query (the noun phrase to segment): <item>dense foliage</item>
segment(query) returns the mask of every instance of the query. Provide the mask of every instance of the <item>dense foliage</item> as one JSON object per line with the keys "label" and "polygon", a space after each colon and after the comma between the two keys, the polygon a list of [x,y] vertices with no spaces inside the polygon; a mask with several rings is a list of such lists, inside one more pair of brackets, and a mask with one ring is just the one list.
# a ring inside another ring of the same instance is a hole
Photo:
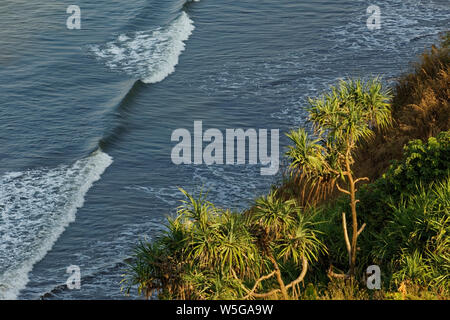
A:
{"label": "dense foliage", "polygon": [[[292,145],[288,153],[294,174],[268,195],[257,199],[249,210],[240,213],[218,208],[201,194],[196,198],[182,190],[186,198],[173,217],[169,217],[165,231],[152,241],[142,241],[136,248],[123,280],[124,288],[128,291],[136,287],[141,294],[166,299],[441,299],[450,298],[450,166],[450,105],[449,74],[450,62],[449,47],[450,33],[446,33],[441,45],[423,54],[412,73],[402,76],[395,85],[390,111],[376,79],[367,87],[361,82],[351,81],[332,88],[331,93],[311,102],[311,116],[317,130],[311,137],[302,129],[290,133]],[[344,236],[345,214],[354,218],[353,227],[365,222],[367,226],[352,251],[359,254],[353,271],[356,282],[346,278],[334,279],[330,270],[346,271],[349,265],[349,241]],[[366,267],[373,264],[379,265],[382,273],[382,291],[367,290],[364,280]],[[355,177],[370,177],[370,183],[351,190],[350,185],[356,186]],[[391,110],[394,125],[386,128]],[[374,137],[366,143],[365,137]]]}
{"label": "dense foliage", "polygon": [[202,195],[196,199],[182,189],[186,199],[178,209],[176,218],[169,218],[166,232],[153,242],[143,242],[136,248],[134,259],[130,265],[123,283],[127,290],[137,284],[139,292],[149,297],[156,292],[159,298],[172,299],[240,299],[267,298],[281,296],[286,298],[298,296],[299,286],[307,271],[308,264],[316,260],[319,253],[326,250],[318,239],[312,221],[315,216],[314,210],[302,210],[292,201],[283,201],[271,194],[256,201],[254,215],[247,215],[217,208]]}
{"label": "dense foliage", "polygon": [[[448,297],[450,285],[450,245],[448,235],[450,231],[450,179],[448,162],[450,158],[450,132],[442,132],[435,138],[430,138],[427,143],[417,140],[412,141],[406,146],[403,159],[392,164],[384,175],[373,183],[365,185],[358,193],[359,201],[358,206],[361,218],[368,223],[360,241],[359,273],[362,279],[366,267],[373,264],[379,265],[383,273],[384,289],[393,292],[417,289],[434,292],[431,297]],[[340,212],[348,207],[348,199],[340,198],[332,204],[326,206],[322,218],[328,217],[328,223],[321,224],[321,232],[327,236],[324,240],[330,254],[321,258],[320,263],[316,265],[316,278],[309,279],[315,283],[327,281],[319,274],[324,272],[328,263],[342,268],[346,265],[345,246],[341,238],[341,230],[339,226]]]}
{"label": "dense foliage", "polygon": [[374,128],[387,128],[391,123],[391,111],[388,101],[390,97],[389,91],[384,89],[378,78],[367,82],[356,80],[340,81],[339,86],[332,86],[330,92],[317,99],[310,99],[309,120],[313,125],[314,131],[314,136],[309,135],[304,128],[293,130],[287,135],[293,143],[286,154],[291,162],[291,174],[298,176],[304,176],[314,184],[319,184],[325,181],[331,181],[331,185],[336,187],[339,191],[349,196],[350,200],[349,205],[351,212],[351,235],[348,229],[345,210],[342,214],[343,233],[348,255],[349,269],[347,273],[335,274],[331,267],[329,274],[336,277],[353,278],[355,274],[357,250],[357,240],[366,225],[358,226],[356,188],[356,184],[369,179],[365,177],[356,177],[353,170],[354,158],[354,151],[361,142],[367,140],[374,135]]}

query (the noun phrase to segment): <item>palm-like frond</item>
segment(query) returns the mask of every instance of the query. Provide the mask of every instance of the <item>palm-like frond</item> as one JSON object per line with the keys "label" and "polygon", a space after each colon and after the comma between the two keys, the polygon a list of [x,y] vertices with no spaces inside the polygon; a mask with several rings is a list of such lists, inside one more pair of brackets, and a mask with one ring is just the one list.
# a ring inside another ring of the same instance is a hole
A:
{"label": "palm-like frond", "polygon": [[295,222],[294,215],[297,209],[293,200],[284,200],[277,196],[277,192],[273,191],[269,195],[256,199],[255,208],[251,216],[252,222],[256,223],[263,227],[271,238],[276,239],[284,235],[285,232],[292,227]]}
{"label": "palm-like frond", "polygon": [[310,106],[308,110],[310,115],[310,120],[315,127],[327,132],[332,139],[337,143],[343,140],[353,139],[354,144],[361,139],[368,139],[373,133],[372,128],[376,126],[380,128],[384,128],[391,124],[391,113],[389,101],[391,97],[390,91],[384,90],[380,80],[376,78],[367,82],[360,80],[356,80],[340,81],[339,85],[331,87],[331,92],[325,94],[319,98],[309,100]]}
{"label": "palm-like frond", "polygon": [[321,138],[312,139],[303,128],[297,130],[293,130],[286,136],[293,142],[293,146],[289,146],[286,155],[291,159],[290,168],[301,168],[306,173],[321,173],[324,169],[324,164],[325,148],[320,144]]}
{"label": "palm-like frond", "polygon": [[295,222],[288,232],[277,244],[278,257],[286,261],[292,259],[298,266],[301,262],[302,257],[306,257],[309,263],[315,261],[320,253],[325,253],[327,249],[317,237],[319,232],[315,227],[316,223],[312,222],[314,217],[313,213],[298,212],[295,218]]}

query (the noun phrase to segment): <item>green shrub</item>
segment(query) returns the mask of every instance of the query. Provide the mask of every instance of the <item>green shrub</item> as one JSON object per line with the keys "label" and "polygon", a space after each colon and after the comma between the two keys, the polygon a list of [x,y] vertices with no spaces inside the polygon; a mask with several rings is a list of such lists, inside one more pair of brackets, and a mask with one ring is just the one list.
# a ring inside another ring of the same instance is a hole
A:
{"label": "green shrub", "polygon": [[405,147],[404,158],[403,162],[395,161],[384,176],[378,183],[384,183],[386,190],[396,193],[404,194],[405,193],[409,194],[414,191],[417,183],[423,183],[428,184],[432,182],[448,175],[450,168],[450,131],[440,133],[437,137],[430,137],[427,143],[424,143],[420,140],[413,140]]}
{"label": "green shrub", "polygon": [[405,146],[402,160],[393,162],[385,174],[373,183],[363,186],[358,194],[361,203],[359,204],[363,219],[367,222],[368,227],[376,228],[376,230],[381,230],[390,210],[388,202],[393,202],[400,201],[402,196],[407,196],[414,193],[418,184],[425,186],[436,181],[440,181],[448,176],[450,172],[450,131],[442,132],[436,137],[431,137],[425,144],[420,140],[412,140]]}
{"label": "green shrub", "polygon": [[392,285],[399,287],[403,281],[426,288],[430,288],[448,294],[450,286],[450,180],[448,176],[443,182],[435,183],[425,186],[417,186],[415,191],[406,197],[402,196],[398,202],[391,199],[388,204],[391,208],[390,215],[385,227],[377,238],[377,244],[373,251],[375,258],[381,261],[388,262],[386,266],[392,274]]}
{"label": "green shrub", "polygon": [[[361,236],[359,247],[358,273],[361,279],[367,265],[376,264],[382,268],[383,274],[384,288],[396,288],[403,282],[424,288],[436,288],[440,290],[449,285],[450,265],[449,219],[450,201],[449,184],[450,132],[443,132],[435,138],[430,138],[426,144],[417,139],[410,142],[405,148],[404,159],[393,163],[387,172],[375,182],[362,187],[358,194],[361,200],[358,204],[362,220],[367,222],[367,229]],[[318,227],[323,236],[321,240],[327,247],[329,255],[321,257],[313,267],[313,272],[308,276],[308,281],[327,283],[327,279],[323,277],[330,264],[337,268],[344,268],[347,262],[345,244],[342,239],[341,212],[348,210],[348,198],[341,197],[332,203],[323,206],[322,214],[317,218],[327,221]]]}
{"label": "green shrub", "polygon": [[304,211],[292,201],[283,201],[274,194],[257,199],[254,214],[250,216],[217,208],[202,195],[196,199],[182,189],[186,199],[178,209],[176,217],[168,219],[167,230],[153,242],[142,241],[137,247],[123,279],[124,288],[128,292],[136,285],[139,293],[148,297],[156,293],[159,299],[239,299],[270,298],[281,296],[285,299],[299,296],[299,286],[307,271],[309,263],[317,258],[318,254],[326,249],[319,240],[313,222],[314,210]]}

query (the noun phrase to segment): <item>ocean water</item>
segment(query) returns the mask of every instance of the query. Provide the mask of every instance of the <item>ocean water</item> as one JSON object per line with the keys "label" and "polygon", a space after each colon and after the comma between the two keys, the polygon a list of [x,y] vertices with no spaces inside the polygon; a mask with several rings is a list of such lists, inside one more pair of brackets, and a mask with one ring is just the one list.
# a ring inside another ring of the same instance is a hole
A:
{"label": "ocean water", "polygon": [[[438,39],[439,33],[450,28],[450,3],[443,0],[327,1],[259,0],[206,0],[196,1],[174,0],[56,1],[1,0],[0,5],[0,299],[136,299],[136,294],[126,297],[119,288],[125,262],[139,239],[153,239],[162,229],[165,216],[173,211],[181,197],[178,186],[193,192],[209,189],[209,198],[219,205],[239,210],[249,206],[254,198],[267,192],[280,176],[261,176],[259,165],[174,165],[171,160],[171,132],[179,128],[193,129],[194,120],[202,120],[204,129],[249,128],[280,129],[281,136],[291,128],[304,125],[306,98],[319,94],[342,78],[380,76],[390,85],[399,74],[408,71],[416,56]],[[381,29],[368,31],[366,8],[377,3],[381,10]],[[66,27],[68,5],[78,5],[81,9],[81,30],[71,30]],[[64,285],[68,277],[66,267],[78,265],[81,271],[81,290],[70,290]],[[286,145],[286,139],[281,137],[281,152]]]}

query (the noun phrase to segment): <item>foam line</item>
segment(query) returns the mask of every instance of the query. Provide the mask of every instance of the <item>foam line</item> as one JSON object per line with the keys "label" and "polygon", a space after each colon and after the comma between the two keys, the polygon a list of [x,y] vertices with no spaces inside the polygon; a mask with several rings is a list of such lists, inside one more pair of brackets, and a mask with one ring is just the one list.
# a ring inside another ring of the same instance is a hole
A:
{"label": "foam line", "polygon": [[169,75],[175,71],[175,67],[179,61],[179,57],[185,48],[185,41],[187,41],[195,28],[193,22],[184,11],[172,23],[165,27],[161,27],[153,30],[136,32],[132,34],[122,34],[114,41],[101,45],[92,46],[91,49],[98,59],[113,70],[124,72],[139,79],[145,83],[156,83],[162,81]]}
{"label": "foam line", "polygon": [[87,192],[112,162],[112,158],[104,152],[98,150],[88,157],[80,160],[69,166],[61,166],[51,169],[46,168],[9,173],[0,178],[0,299],[16,299],[21,290],[25,287],[29,280],[28,275],[35,264],[45,256],[68,225],[75,220],[77,209],[82,207]]}

